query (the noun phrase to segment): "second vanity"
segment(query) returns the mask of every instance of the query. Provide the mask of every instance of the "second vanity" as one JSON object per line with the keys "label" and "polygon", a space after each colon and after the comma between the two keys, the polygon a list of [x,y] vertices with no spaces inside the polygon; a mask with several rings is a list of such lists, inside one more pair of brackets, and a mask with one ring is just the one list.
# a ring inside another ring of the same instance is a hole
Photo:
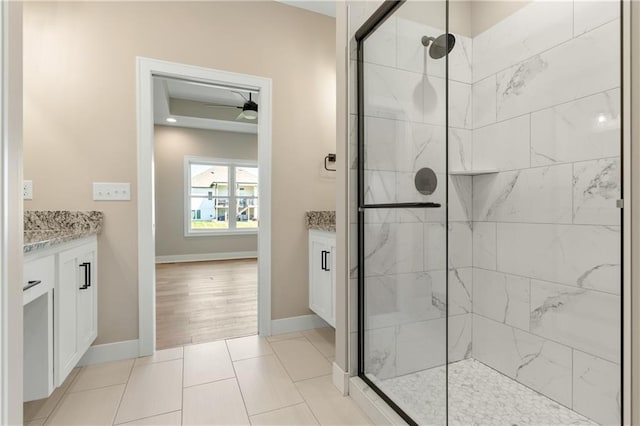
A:
{"label": "second vanity", "polygon": [[25,215],[24,273],[23,292],[24,320],[24,401],[46,398],[61,385],[97,337],[97,234],[102,230],[103,216],[101,212],[27,211]]}
{"label": "second vanity", "polygon": [[336,273],[335,262],[336,255],[335,211],[312,211],[306,213],[306,223],[309,233],[309,308],[330,325],[335,328]]}

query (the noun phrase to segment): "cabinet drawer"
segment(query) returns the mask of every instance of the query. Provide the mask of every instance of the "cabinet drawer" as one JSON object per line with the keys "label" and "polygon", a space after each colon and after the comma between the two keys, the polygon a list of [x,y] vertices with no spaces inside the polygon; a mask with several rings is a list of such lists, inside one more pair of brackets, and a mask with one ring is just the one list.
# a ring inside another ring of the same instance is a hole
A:
{"label": "cabinet drawer", "polygon": [[54,287],[55,279],[55,257],[53,255],[31,260],[26,260],[23,267],[23,289],[25,289],[23,295],[23,304],[28,303],[48,291]]}

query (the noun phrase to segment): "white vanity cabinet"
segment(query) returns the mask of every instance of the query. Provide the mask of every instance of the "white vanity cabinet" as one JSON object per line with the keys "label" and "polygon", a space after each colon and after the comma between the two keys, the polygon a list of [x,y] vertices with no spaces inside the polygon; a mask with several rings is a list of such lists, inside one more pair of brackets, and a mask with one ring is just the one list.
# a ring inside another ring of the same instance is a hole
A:
{"label": "white vanity cabinet", "polygon": [[97,245],[94,237],[92,240],[76,247],[60,252],[58,256],[58,277],[56,285],[55,311],[54,320],[55,352],[55,370],[56,386],[60,386],[88,349],[97,336]]}
{"label": "white vanity cabinet", "polygon": [[311,229],[309,231],[309,308],[330,325],[335,328],[335,299],[336,295],[335,284],[335,263],[336,237],[334,232]]}

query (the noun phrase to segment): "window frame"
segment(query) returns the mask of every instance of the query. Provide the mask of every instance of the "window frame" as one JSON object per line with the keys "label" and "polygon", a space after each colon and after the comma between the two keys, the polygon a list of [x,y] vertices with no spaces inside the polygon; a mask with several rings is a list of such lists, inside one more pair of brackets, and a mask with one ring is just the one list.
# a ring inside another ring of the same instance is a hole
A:
{"label": "window frame", "polygon": [[[237,228],[236,212],[238,207],[238,200],[243,199],[253,199],[257,200],[259,205],[260,193],[258,189],[258,196],[250,197],[236,195],[236,169],[240,167],[247,167],[258,168],[258,161],[248,160],[216,158],[190,156],[184,156],[184,204],[183,209],[184,237],[195,237],[225,235],[257,235],[258,231],[258,227],[252,228]],[[228,168],[228,194],[225,198],[229,199],[228,208],[228,219],[229,227],[225,229],[201,229],[195,230],[191,228],[191,164],[214,166],[223,166]]]}

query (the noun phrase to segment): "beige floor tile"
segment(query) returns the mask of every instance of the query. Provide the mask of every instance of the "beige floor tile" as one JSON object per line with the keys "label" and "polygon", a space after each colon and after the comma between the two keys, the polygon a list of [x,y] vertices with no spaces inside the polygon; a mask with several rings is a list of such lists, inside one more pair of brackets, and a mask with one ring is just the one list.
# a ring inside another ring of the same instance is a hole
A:
{"label": "beige floor tile", "polygon": [[302,398],[284,369],[274,354],[261,357],[248,359],[234,362],[239,384],[249,415],[253,415],[303,402]]}
{"label": "beige floor tile", "polygon": [[182,360],[174,360],[164,362],[147,364],[134,367],[116,417],[117,424],[171,412],[181,410],[182,400]]}
{"label": "beige floor tile", "polygon": [[91,425],[95,426],[102,425],[112,425],[123,393],[126,385],[116,385],[108,387],[66,394],[45,424],[50,425],[62,425],[66,426],[77,425]]}
{"label": "beige floor tile", "polygon": [[176,411],[170,413],[149,417],[144,419],[138,420],[131,422],[125,423],[122,425],[131,426],[180,426],[182,423],[182,411]]}
{"label": "beige floor tile", "polygon": [[41,419],[34,420],[27,422],[25,422],[25,425],[30,426],[41,426],[45,424],[45,418],[43,418]]}
{"label": "beige floor tile", "polygon": [[322,425],[373,425],[373,423],[355,403],[350,397],[344,397],[335,387],[332,382],[331,376],[325,376],[298,382],[297,381],[296,386],[306,401],[315,416]]}
{"label": "beige floor tile", "polygon": [[272,343],[272,347],[278,357],[289,374],[293,381],[297,381],[307,379],[324,375],[331,374],[332,370],[331,365],[327,359],[304,337],[299,339],[285,340]]}
{"label": "beige floor tile", "polygon": [[25,422],[36,419],[47,418],[54,410],[64,395],[64,394],[77,376],[77,375],[81,368],[76,368],[71,371],[66,379],[61,386],[54,390],[54,391],[48,398],[27,402],[23,404],[23,418]]}
{"label": "beige floor tile", "polygon": [[313,425],[319,425],[306,403],[296,405],[253,416],[250,419],[252,425],[259,426],[265,426],[269,425],[280,426],[290,425],[294,426]]}
{"label": "beige floor tile", "polygon": [[274,353],[273,352],[270,345],[266,338],[256,335],[239,338],[226,340],[228,346],[232,361],[234,361],[266,355]]}
{"label": "beige floor tile", "polygon": [[327,358],[335,356],[335,330],[330,327],[326,327],[322,328],[314,329],[304,331],[303,335]]}
{"label": "beige floor tile", "polygon": [[293,332],[289,333],[286,333],[274,335],[266,337],[266,339],[270,342],[275,342],[283,340],[293,339],[303,337],[302,333],[298,332]]}
{"label": "beige floor tile", "polygon": [[128,380],[134,361],[133,359],[126,360],[87,366],[81,369],[76,379],[70,387],[68,392],[75,392],[82,391],[121,384],[125,384]]}
{"label": "beige floor tile", "polygon": [[233,378],[191,387],[184,389],[183,400],[183,425],[245,425],[249,423],[242,397],[237,381]]}
{"label": "beige floor tile", "polygon": [[136,366],[150,363],[161,362],[183,358],[183,347],[181,346],[179,347],[161,350],[155,351],[154,355],[143,357],[138,358],[134,361]]}
{"label": "beige floor tile", "polygon": [[187,387],[235,377],[232,363],[224,340],[215,342],[185,346],[184,351],[184,386]]}

